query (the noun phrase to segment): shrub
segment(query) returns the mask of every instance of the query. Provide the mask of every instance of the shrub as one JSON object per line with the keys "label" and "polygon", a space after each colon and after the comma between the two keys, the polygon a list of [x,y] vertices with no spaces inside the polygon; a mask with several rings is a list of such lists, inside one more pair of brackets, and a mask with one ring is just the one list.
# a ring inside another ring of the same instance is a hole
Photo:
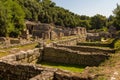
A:
{"label": "shrub", "polygon": [[120,49],[120,40],[117,40],[114,44],[114,48],[116,49]]}

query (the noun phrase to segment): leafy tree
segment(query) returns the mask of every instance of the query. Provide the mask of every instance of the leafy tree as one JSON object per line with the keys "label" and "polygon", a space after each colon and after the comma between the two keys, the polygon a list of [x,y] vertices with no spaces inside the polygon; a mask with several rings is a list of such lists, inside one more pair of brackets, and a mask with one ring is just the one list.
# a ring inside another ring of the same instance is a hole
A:
{"label": "leafy tree", "polygon": [[106,19],[106,17],[99,14],[96,15],[91,18],[91,28],[94,29],[100,29],[106,26],[107,17]]}
{"label": "leafy tree", "polygon": [[14,1],[10,0],[2,0],[0,3],[0,36],[10,36],[8,35],[12,32],[14,32],[18,33],[19,36],[21,30],[23,29],[24,25],[24,12],[23,12],[21,7]]}
{"label": "leafy tree", "polygon": [[[22,30],[25,28],[24,22],[25,14],[23,10],[19,4],[14,1],[15,2],[12,2],[11,6],[12,16],[11,21],[13,22],[14,28],[14,29],[11,33],[17,34],[16,35],[16,36],[20,35]],[[11,34],[11,36],[12,36],[12,35]],[[13,34],[13,36],[14,36],[14,35]]]}
{"label": "leafy tree", "polygon": [[85,27],[87,29],[91,29],[90,21],[88,20],[81,20],[80,22],[80,26],[83,27]]}
{"label": "leafy tree", "polygon": [[115,17],[111,15],[108,17],[108,18],[106,26],[108,27],[113,26],[114,26]]}
{"label": "leafy tree", "polygon": [[25,14],[25,19],[35,21],[39,20],[38,19],[38,14],[40,13],[41,5],[39,1],[40,0],[16,0],[22,8],[24,10]]}
{"label": "leafy tree", "polygon": [[115,17],[114,26],[115,24],[116,28],[120,30],[120,5],[117,4],[117,6],[114,10],[113,12]]}
{"label": "leafy tree", "polygon": [[[0,36],[8,36],[9,34],[13,29],[13,24],[11,22],[12,14],[11,10],[10,5],[4,2],[0,1]],[[9,3],[11,3],[10,0]],[[7,4],[7,5],[6,6],[6,4]]]}

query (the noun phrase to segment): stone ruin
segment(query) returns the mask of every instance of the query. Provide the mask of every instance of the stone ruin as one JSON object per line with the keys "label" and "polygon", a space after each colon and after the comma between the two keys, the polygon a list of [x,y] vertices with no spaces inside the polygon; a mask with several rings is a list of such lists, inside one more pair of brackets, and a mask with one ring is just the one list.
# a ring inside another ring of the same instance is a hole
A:
{"label": "stone ruin", "polygon": [[[78,35],[82,37],[85,37],[86,35],[86,29],[82,27],[70,28],[59,27],[54,25],[42,23],[38,23],[27,21],[26,20],[27,31],[28,29],[30,36],[31,34],[34,38],[38,37],[36,38],[48,39],[52,40],[57,38],[58,39],[65,36]],[[29,35],[25,35],[27,34],[27,32],[24,36],[27,36]]]}
{"label": "stone ruin", "polygon": [[27,43],[32,41],[36,41],[42,39],[46,40],[47,39],[51,40],[60,39],[65,36],[74,36],[78,35],[82,40],[83,38],[83,41],[86,40],[86,29],[81,27],[71,28],[67,28],[53,25],[49,24],[42,23],[36,22],[26,21],[26,27],[22,32],[21,36],[18,38],[10,38],[0,37],[0,44],[3,44],[3,46],[7,45],[8,46],[20,44]]}
{"label": "stone ruin", "polygon": [[61,63],[72,64],[76,64],[90,66],[96,66],[98,65],[105,60],[109,58],[109,53],[111,53],[114,51],[112,50],[97,49],[93,47],[89,47],[75,46],[76,42],[77,44],[79,40],[79,38],[72,38],[74,39],[70,39],[56,42],[57,43],[52,43],[52,45],[50,46],[42,46],[38,48],[32,49],[34,50],[29,50],[25,52],[26,51],[22,51],[18,53],[9,55],[5,57],[0,58],[0,79],[5,80],[94,80],[94,78],[98,75],[92,75],[84,73],[76,73],[62,70],[58,69],[49,68],[41,66],[40,64],[36,64],[36,62],[39,63],[42,61],[54,62]]}
{"label": "stone ruin", "polygon": [[[72,73],[68,71],[65,71],[58,69],[49,68],[41,66],[42,65],[32,64],[34,63],[39,60],[42,60],[42,49],[39,49],[37,48],[33,50],[29,50],[26,52],[22,51],[16,54],[9,55],[0,59],[0,80],[75,80],[73,79],[78,80],[89,80],[91,79],[88,75],[88,77],[81,76],[83,75],[79,73]],[[31,64],[29,64],[30,62]]]}
{"label": "stone ruin", "polygon": [[[48,45],[42,45],[38,47],[40,48],[34,48],[36,49],[26,51],[22,51],[18,53],[10,55],[0,58],[0,80],[2,79],[3,80],[94,80],[94,78],[98,75],[93,75],[89,74],[89,75],[83,72],[84,73],[76,73],[62,70],[58,69],[49,68],[41,66],[40,64],[35,64],[38,63],[39,63],[43,61],[57,63],[70,64],[74,65],[93,66],[97,66],[102,62],[103,62],[110,57],[110,53],[114,53],[116,51],[112,49],[104,49],[92,47],[87,47],[76,45],[79,41],[85,41],[87,36],[86,33],[87,33],[85,28],[78,27],[74,28],[73,28],[53,27],[52,25],[48,24],[44,24],[32,22],[26,22],[27,28],[23,33],[22,37],[26,39],[29,39],[30,37],[31,36],[35,38],[49,39],[51,40],[57,38],[59,39],[60,38],[64,36],[78,35],[80,35],[76,37],[78,38],[74,38],[60,41],[51,43],[48,47]],[[16,44],[20,42],[18,41],[14,40],[9,42]],[[6,42],[6,39],[4,38],[0,38],[1,42]],[[94,34],[97,36],[98,36],[98,34]]]}
{"label": "stone ruin", "polygon": [[112,26],[110,26],[108,30],[108,32],[104,32],[104,31],[97,32],[93,30],[89,30],[87,33],[87,35],[86,40],[89,41],[93,42],[96,41],[101,41],[102,38],[106,39],[110,38],[114,38],[118,37],[116,33],[116,28]]}

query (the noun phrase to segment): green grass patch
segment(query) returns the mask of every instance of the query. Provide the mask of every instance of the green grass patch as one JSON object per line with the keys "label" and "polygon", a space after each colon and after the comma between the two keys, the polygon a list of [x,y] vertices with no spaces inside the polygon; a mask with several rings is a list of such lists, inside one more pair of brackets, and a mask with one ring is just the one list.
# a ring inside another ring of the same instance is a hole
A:
{"label": "green grass patch", "polygon": [[0,57],[6,56],[10,54],[7,52],[0,52]]}
{"label": "green grass patch", "polygon": [[80,43],[82,42],[77,43],[77,45],[84,46],[91,46],[95,47],[108,48],[114,48],[113,45],[113,43],[114,39],[107,39],[107,41],[105,42],[86,42]]}
{"label": "green grass patch", "polygon": [[18,51],[22,50],[25,51],[30,49],[34,49],[37,45],[39,43],[31,43],[33,44],[28,44],[20,46],[16,46],[8,48],[0,49],[0,57],[6,56],[12,54],[12,53],[8,52],[14,48],[18,48],[19,50]]}
{"label": "green grass patch", "polygon": [[20,48],[18,49],[23,50],[34,49],[37,45],[39,43],[31,43],[33,44],[28,44],[19,46],[15,46],[8,48],[0,49],[2,50],[6,50],[4,51],[10,50],[14,48]]}
{"label": "green grass patch", "polygon": [[119,49],[120,51],[120,40],[117,40],[114,44],[114,48],[117,49]]}
{"label": "green grass patch", "polygon": [[20,48],[18,49],[23,50],[34,49],[37,45],[39,43],[31,43],[33,44],[29,44],[21,46],[15,47],[16,48]]}
{"label": "green grass patch", "polygon": [[83,72],[85,68],[85,66],[73,65],[64,64],[58,63],[44,62],[39,63],[43,66],[47,67],[56,68],[63,70],[66,70],[74,72]]}

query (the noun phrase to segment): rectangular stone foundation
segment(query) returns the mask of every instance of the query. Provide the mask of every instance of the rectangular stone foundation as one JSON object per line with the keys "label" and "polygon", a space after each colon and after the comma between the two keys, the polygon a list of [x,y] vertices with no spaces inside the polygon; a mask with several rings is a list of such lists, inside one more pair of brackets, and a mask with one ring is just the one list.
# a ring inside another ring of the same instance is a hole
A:
{"label": "rectangular stone foundation", "polygon": [[109,56],[104,54],[94,54],[86,53],[82,53],[78,51],[74,51],[66,48],[58,48],[50,47],[46,47],[44,50],[43,56],[42,60],[45,61],[50,62],[61,63],[70,64],[74,64],[86,66],[98,66],[99,64],[107,59],[108,59]]}

